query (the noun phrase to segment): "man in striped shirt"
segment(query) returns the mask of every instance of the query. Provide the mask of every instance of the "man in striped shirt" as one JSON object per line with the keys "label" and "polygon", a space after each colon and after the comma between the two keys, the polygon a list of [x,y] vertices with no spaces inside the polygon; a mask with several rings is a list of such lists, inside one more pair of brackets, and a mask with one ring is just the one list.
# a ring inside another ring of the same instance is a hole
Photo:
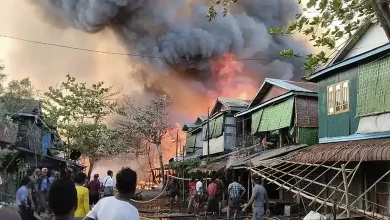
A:
{"label": "man in striped shirt", "polygon": [[242,185],[238,183],[238,179],[237,175],[233,174],[233,183],[231,183],[228,187],[229,202],[228,207],[227,216],[227,220],[230,220],[230,211],[234,209],[234,213],[233,220],[235,220],[237,216],[237,212],[241,209],[240,205],[240,201],[243,196],[245,195],[246,191],[246,190]]}

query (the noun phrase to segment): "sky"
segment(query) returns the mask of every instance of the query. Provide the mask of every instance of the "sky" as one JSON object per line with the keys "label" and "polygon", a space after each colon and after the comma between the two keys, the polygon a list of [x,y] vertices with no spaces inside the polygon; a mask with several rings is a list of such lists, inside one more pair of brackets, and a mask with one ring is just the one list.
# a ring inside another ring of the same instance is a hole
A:
{"label": "sky", "polygon": [[[5,67],[5,71],[9,79],[21,79],[26,77],[30,78],[36,89],[43,90],[49,86],[66,80],[65,74],[69,74],[81,81],[103,81],[118,88],[123,88],[124,93],[130,93],[142,89],[129,76],[128,72],[130,67],[127,56],[120,56],[78,51],[74,50],[36,44],[0,37],[0,60]],[[0,35],[4,35],[38,41],[104,51],[112,51],[122,53],[127,53],[111,30],[107,29],[95,34],[89,34],[71,27],[66,23],[59,23],[59,21],[52,21],[48,15],[39,7],[31,3],[34,0],[1,0],[0,15]]]}

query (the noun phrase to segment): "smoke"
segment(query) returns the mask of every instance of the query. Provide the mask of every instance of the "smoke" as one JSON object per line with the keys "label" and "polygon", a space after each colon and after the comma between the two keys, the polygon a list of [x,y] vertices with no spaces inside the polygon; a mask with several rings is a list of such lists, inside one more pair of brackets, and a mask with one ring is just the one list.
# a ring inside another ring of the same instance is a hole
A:
{"label": "smoke", "polygon": [[[304,43],[287,37],[269,35],[268,31],[270,27],[283,27],[290,22],[299,11],[298,5],[290,0],[241,0],[238,4],[232,5],[230,12],[225,18],[220,17],[209,23],[205,16],[210,1],[200,0],[62,0],[36,0],[44,9],[57,16],[52,17],[52,24],[61,23],[56,21],[66,17],[71,25],[81,30],[93,33],[108,29],[113,30],[117,37],[125,46],[128,52],[140,56],[130,56],[131,69],[130,76],[143,86],[144,93],[153,94],[167,94],[175,98],[177,110],[177,118],[188,120],[188,111],[195,112],[191,117],[204,112],[199,106],[213,104],[209,101],[229,93],[225,91],[235,91],[246,86],[256,88],[260,85],[265,77],[289,79],[298,79],[303,76],[302,65],[304,61],[297,59],[285,59],[279,58],[279,51],[286,49],[292,49],[301,54],[307,54]],[[238,71],[233,71],[227,74],[221,74],[220,70],[230,68],[239,62],[243,67]],[[228,53],[232,59],[224,59]],[[182,110],[182,106],[186,106],[186,110]]]}

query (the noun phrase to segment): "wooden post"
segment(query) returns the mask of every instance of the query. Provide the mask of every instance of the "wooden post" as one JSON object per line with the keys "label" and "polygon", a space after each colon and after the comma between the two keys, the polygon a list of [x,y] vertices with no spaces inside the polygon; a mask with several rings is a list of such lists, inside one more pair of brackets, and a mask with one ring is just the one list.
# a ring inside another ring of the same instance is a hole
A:
{"label": "wooden post", "polygon": [[244,148],[246,144],[245,141],[245,116],[244,119],[242,121],[242,133],[243,131],[242,140],[242,148]]}
{"label": "wooden post", "polygon": [[282,148],[283,146],[283,129],[279,129],[279,148]]}
{"label": "wooden post", "polygon": [[333,206],[333,220],[336,220],[337,216],[337,198],[335,195]]}
{"label": "wooden post", "polygon": [[250,195],[251,183],[251,173],[249,170],[248,177],[248,183],[247,198],[248,203],[250,199]]}
{"label": "wooden post", "polygon": [[207,117],[208,115],[207,122],[207,133],[206,131],[207,137],[206,135],[207,139],[207,158],[209,161],[210,157],[210,139],[209,134],[210,130],[209,125],[210,118],[209,107],[208,110]]}
{"label": "wooden post", "polygon": [[[368,202],[368,194],[365,194],[364,197],[365,202],[365,206],[364,209],[367,210],[368,210],[369,205]],[[365,171],[364,174],[364,187],[363,185],[364,192],[367,188],[367,175]]]}
{"label": "wooden post", "polygon": [[175,159],[177,160],[178,158],[178,150],[179,146],[177,145],[179,145],[178,136],[178,128],[177,131],[176,144],[176,155],[175,153],[176,157]]}
{"label": "wooden post", "polygon": [[349,218],[351,217],[349,207],[349,202],[348,187],[348,183],[346,175],[345,166],[345,164],[343,164],[341,165],[342,171],[342,175],[344,184],[345,198],[347,210],[347,217]]}

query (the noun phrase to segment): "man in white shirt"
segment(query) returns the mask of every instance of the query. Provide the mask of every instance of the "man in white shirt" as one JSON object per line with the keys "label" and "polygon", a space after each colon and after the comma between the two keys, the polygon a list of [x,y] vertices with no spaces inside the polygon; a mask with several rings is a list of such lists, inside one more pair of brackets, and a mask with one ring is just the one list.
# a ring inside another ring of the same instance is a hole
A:
{"label": "man in white shirt", "polygon": [[196,214],[199,214],[199,207],[201,206],[203,199],[203,179],[201,175],[198,179],[197,183],[196,184],[196,197],[195,202],[196,200],[195,206]]}
{"label": "man in white shirt", "polygon": [[137,173],[129,168],[123,168],[116,176],[117,184],[116,182],[116,187],[118,191],[115,196],[108,197],[100,200],[92,209],[83,220],[141,220],[137,209],[129,202],[133,195],[136,189],[137,179]]}
{"label": "man in white shirt", "polygon": [[115,183],[113,178],[113,172],[110,170],[108,170],[107,173],[108,176],[103,180],[103,188],[104,194],[103,192],[103,197],[107,197],[112,196],[114,195],[114,191]]}

